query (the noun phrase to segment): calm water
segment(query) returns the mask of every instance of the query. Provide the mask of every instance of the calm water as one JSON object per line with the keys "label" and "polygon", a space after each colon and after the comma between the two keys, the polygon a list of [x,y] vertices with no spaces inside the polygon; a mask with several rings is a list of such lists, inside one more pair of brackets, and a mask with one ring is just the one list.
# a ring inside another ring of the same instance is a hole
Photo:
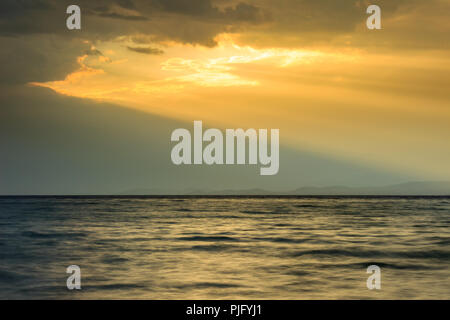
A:
{"label": "calm water", "polygon": [[[0,198],[0,299],[32,298],[59,299],[123,298],[174,299],[350,299],[381,298],[396,299],[423,298],[450,299],[450,198],[166,198],[62,198]],[[73,264],[80,265],[82,274],[82,290],[69,291],[66,287],[66,267]],[[380,265],[382,274],[382,290],[368,290],[366,286],[366,267],[372,264]]]}

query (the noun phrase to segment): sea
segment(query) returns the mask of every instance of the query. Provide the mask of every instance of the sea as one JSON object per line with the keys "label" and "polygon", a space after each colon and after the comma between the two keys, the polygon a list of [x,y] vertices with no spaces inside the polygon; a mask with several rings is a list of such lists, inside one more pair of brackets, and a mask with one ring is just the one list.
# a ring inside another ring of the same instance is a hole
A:
{"label": "sea", "polygon": [[[450,197],[343,197],[209,196],[32,196],[28,197],[0,197],[0,299],[277,299],[450,299]],[[67,267],[77,265],[80,270],[80,289],[69,290]],[[379,289],[368,286],[368,278],[373,275],[369,265],[379,267]]]}

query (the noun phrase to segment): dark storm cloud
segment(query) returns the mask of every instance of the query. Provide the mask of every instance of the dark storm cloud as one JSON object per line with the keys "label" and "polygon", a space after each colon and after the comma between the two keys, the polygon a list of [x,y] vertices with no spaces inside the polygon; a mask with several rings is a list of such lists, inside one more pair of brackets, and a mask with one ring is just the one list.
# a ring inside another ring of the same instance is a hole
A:
{"label": "dark storm cloud", "polygon": [[[81,7],[81,30],[67,30],[65,21],[67,17],[66,8],[74,2],[66,0],[7,0],[2,4],[0,18],[0,36],[15,38],[26,36],[38,37],[42,35],[56,39],[64,43],[73,39],[79,39],[88,40],[92,42],[113,40],[120,37],[128,39],[142,37],[152,38],[151,42],[172,41],[189,44],[213,47],[217,44],[214,39],[220,33],[239,30],[246,27],[263,23],[269,20],[268,11],[253,4],[249,4],[245,2],[201,0],[186,1],[166,0],[140,1],[120,0],[112,1],[100,0],[96,1],[84,0],[79,0],[75,3]],[[18,60],[26,61],[25,65],[17,65],[22,69],[35,69],[34,62],[43,59],[29,56],[35,49],[30,47],[30,52],[19,53]],[[135,52],[159,55],[159,51],[138,48]],[[15,79],[19,73],[26,74],[30,71],[18,70],[14,75]],[[87,50],[80,42],[77,52]],[[46,42],[38,45],[41,51],[45,51]],[[45,78],[46,70],[42,70],[43,75],[37,78],[41,79]],[[2,47],[6,45],[6,40],[2,40]],[[9,61],[0,60],[3,65]],[[54,46],[50,47],[49,51],[55,50]]]}
{"label": "dark storm cloud", "polygon": [[[214,35],[225,30],[227,26],[238,24],[258,24],[269,20],[268,12],[255,5],[242,2],[218,8],[212,0],[202,0],[186,1],[178,0],[128,1],[124,0],[112,1],[99,0],[95,1],[80,0],[76,3],[81,7],[82,17],[82,28],[84,36],[94,35],[98,38],[103,36],[122,35],[132,31],[144,33],[155,32],[162,37],[172,37],[173,32],[177,34],[175,40],[181,40],[186,30],[195,29],[200,35],[205,34],[201,29],[209,28],[214,31]],[[65,9],[72,3],[67,1],[45,0],[34,1],[30,0],[11,1],[7,0],[0,15],[0,34],[7,35],[12,35],[42,33],[68,33],[64,23],[67,16]],[[184,27],[168,30],[160,27],[177,23],[183,23]],[[108,20],[122,20],[119,26]],[[192,37],[188,36],[187,42],[193,42]],[[157,22],[152,22],[153,18]]]}
{"label": "dark storm cloud", "polygon": [[58,80],[77,67],[75,58],[89,48],[81,39],[92,42],[125,39],[136,44],[128,49],[138,53],[157,54],[156,50],[142,49],[140,45],[148,47],[154,43],[169,41],[212,47],[216,46],[216,35],[225,32],[239,32],[241,42],[254,46],[279,47],[297,47],[321,44],[340,47],[349,45],[356,48],[371,46],[377,48],[384,47],[389,50],[401,48],[412,49],[445,49],[450,46],[448,38],[449,26],[446,14],[450,9],[450,3],[438,0],[399,0],[395,1],[381,0],[376,2],[382,9],[382,30],[368,33],[364,26],[368,1],[364,0],[214,0],[124,0],[106,1],[76,0],[82,12],[81,23],[83,29],[70,31],[66,27],[66,7],[74,2],[67,0],[3,0],[0,5],[0,62],[2,66],[1,83],[25,83],[29,81],[39,81]]}
{"label": "dark storm cloud", "polygon": [[164,51],[157,48],[147,47],[133,47],[127,46],[127,49],[131,51],[133,51],[139,53],[153,55],[160,55],[164,53]]}
{"label": "dark storm cloud", "polygon": [[[219,33],[229,31],[245,31],[249,29],[255,32],[266,32],[272,36],[279,33],[290,33],[306,40],[312,37],[319,38],[329,38],[334,35],[353,32],[357,26],[363,24],[367,16],[365,10],[371,2],[364,0],[276,0],[194,0],[190,1],[180,0],[117,0],[113,1],[101,0],[96,1],[78,0],[77,4],[81,7],[83,36],[103,39],[133,33],[153,34],[159,38],[210,46],[214,45],[213,38]],[[0,34],[9,35],[47,33],[75,35],[66,31],[65,22],[66,15],[65,8],[73,2],[62,0],[4,0],[1,5],[0,20]],[[383,19],[398,16],[402,17],[416,10],[422,11],[430,18],[430,22],[436,24],[435,16],[441,16],[450,6],[448,2],[433,0],[428,1],[420,0],[379,0],[375,3],[382,8]],[[269,24],[269,28],[257,29],[261,24]],[[406,32],[402,36],[413,37]],[[120,23],[115,23],[110,20],[120,20]],[[429,26],[420,26],[428,30]],[[417,17],[411,23],[417,22]]]}
{"label": "dark storm cloud", "polygon": [[[231,4],[220,10],[209,2],[199,1],[189,1],[190,6],[196,9],[187,12],[177,11],[168,5],[164,7],[148,1],[93,1],[82,0],[76,1],[81,9],[81,30],[69,31],[66,27],[65,21],[67,17],[66,8],[73,2],[57,0],[24,0],[12,1],[8,0],[1,3],[0,26],[0,61],[2,68],[1,83],[15,84],[36,81],[63,80],[65,75],[77,68],[76,57],[82,54],[101,55],[101,53],[89,49],[90,44],[83,44],[82,40],[88,40],[94,43],[99,40],[111,40],[121,36],[136,39],[153,39],[145,43],[169,40],[184,43],[199,44],[210,47],[215,46],[214,37],[238,21],[244,23],[245,18],[256,20],[255,6],[244,6]],[[152,49],[147,44],[146,48],[132,45],[129,50],[145,54],[161,54],[160,49]],[[197,9],[206,5],[206,10]],[[193,16],[194,12],[201,15]]]}
{"label": "dark storm cloud", "polygon": [[72,41],[59,36],[37,35],[28,35],[20,37],[0,37],[0,61],[1,69],[0,84],[24,84],[28,82],[37,81],[43,82],[47,81],[63,79],[69,73],[79,67],[76,61],[76,57],[82,55],[86,49],[86,45],[80,46],[79,41]]}

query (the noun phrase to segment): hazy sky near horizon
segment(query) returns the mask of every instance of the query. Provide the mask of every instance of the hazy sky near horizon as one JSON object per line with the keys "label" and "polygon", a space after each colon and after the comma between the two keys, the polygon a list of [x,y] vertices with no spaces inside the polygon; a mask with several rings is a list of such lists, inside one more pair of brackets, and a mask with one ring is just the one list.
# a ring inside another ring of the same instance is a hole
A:
{"label": "hazy sky near horizon", "polygon": [[[162,118],[192,129],[192,121],[201,120],[209,127],[232,128],[280,128],[280,144],[293,156],[280,169],[288,177],[290,171],[300,172],[293,155],[314,154],[333,162],[346,162],[356,167],[367,167],[371,174],[352,175],[351,165],[345,179],[329,173],[339,168],[325,161],[322,168],[316,168],[318,180],[306,179],[308,184],[344,184],[369,185],[408,180],[450,180],[450,91],[449,0],[350,1],[250,0],[155,0],[77,1],[82,13],[82,30],[68,31],[65,25],[66,8],[72,2],[47,0],[27,1],[6,1],[0,3],[0,61],[2,65],[0,80],[1,116],[11,122],[10,130],[2,129],[2,145],[11,148],[23,147],[18,154],[31,164],[36,162],[33,158],[49,157],[61,147],[56,143],[43,148],[28,149],[24,146],[73,127],[81,131],[72,133],[70,141],[76,145],[84,129],[75,118],[72,122],[57,111],[59,104],[76,108],[74,101],[80,101],[95,108],[109,105],[129,110],[129,119],[135,112],[148,114],[149,128]],[[136,186],[157,186],[172,169],[167,148],[155,142],[150,148],[169,162],[156,169],[150,162],[147,169],[160,171],[164,174],[148,183],[136,181]],[[382,30],[368,30],[366,9],[369,4],[378,4],[382,11]],[[54,122],[52,134],[33,131],[29,136],[18,132],[20,127],[26,133],[33,119]],[[240,170],[226,169],[224,187],[241,187]],[[39,103],[31,109],[17,107],[25,96],[28,105],[35,95],[38,102],[51,104],[39,115]],[[128,144],[134,144],[134,137],[112,131],[100,143],[128,138]],[[96,114],[98,127],[90,128],[94,134],[103,135],[102,125],[106,107]],[[19,162],[12,157],[0,163],[0,177]],[[295,180],[286,185],[306,185],[301,175]],[[283,188],[283,180],[279,178],[272,183],[275,189]],[[115,184],[116,189],[134,185],[128,176],[126,184]],[[102,147],[93,150],[80,148],[80,152],[101,153]],[[118,116],[110,125],[124,126]],[[82,173],[81,165],[65,169]],[[22,178],[18,170],[16,175],[8,174],[10,180]],[[48,169],[44,162],[34,170]],[[169,135],[159,138],[170,144]],[[248,187],[261,184],[252,180]],[[56,124],[68,123],[63,129]],[[213,182],[201,186],[211,188]],[[378,173],[385,178],[376,180]],[[90,114],[83,108],[82,115]],[[328,172],[329,180],[322,172]]]}

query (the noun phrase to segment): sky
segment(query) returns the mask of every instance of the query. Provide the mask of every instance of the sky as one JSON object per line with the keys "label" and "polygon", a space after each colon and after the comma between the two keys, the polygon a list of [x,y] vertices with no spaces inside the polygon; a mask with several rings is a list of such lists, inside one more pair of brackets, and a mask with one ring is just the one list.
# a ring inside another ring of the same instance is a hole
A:
{"label": "sky", "polygon": [[[352,186],[372,186],[418,180],[450,180],[450,64],[449,21],[450,4],[448,0],[349,1],[315,0],[242,1],[226,0],[76,1],[81,9],[81,30],[67,30],[66,23],[68,1],[37,0],[7,1],[0,3],[0,61],[2,68],[0,79],[0,194],[115,193],[138,188],[152,188],[165,190],[198,189],[209,190],[225,188],[239,189],[262,187],[272,190],[286,190],[303,186],[347,185]],[[280,172],[275,176],[260,178],[258,166],[174,166],[170,160],[170,133],[178,127],[192,130],[193,120],[201,120],[207,128],[276,128],[280,130]],[[368,30],[366,9],[371,3],[381,7],[382,30]]]}

